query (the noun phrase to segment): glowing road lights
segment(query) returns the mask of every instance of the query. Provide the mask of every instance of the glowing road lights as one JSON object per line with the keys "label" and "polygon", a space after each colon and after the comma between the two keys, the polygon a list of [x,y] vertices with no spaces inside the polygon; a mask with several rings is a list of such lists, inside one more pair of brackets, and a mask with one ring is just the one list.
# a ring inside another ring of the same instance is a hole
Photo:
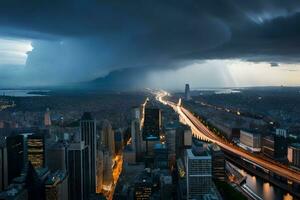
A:
{"label": "glowing road lights", "polygon": [[164,95],[161,91],[158,95],[159,95],[159,101],[172,107],[189,126],[191,127],[193,135],[197,138],[202,138],[217,144],[222,148],[232,153],[242,157],[258,165],[267,170],[274,172],[283,177],[287,177],[290,181],[294,181],[300,183],[300,173],[283,165],[279,165],[268,160],[263,159],[247,152],[243,151],[239,148],[233,145],[231,145],[217,136],[212,132],[196,117],[189,111],[183,107],[177,105],[172,102],[163,99]]}

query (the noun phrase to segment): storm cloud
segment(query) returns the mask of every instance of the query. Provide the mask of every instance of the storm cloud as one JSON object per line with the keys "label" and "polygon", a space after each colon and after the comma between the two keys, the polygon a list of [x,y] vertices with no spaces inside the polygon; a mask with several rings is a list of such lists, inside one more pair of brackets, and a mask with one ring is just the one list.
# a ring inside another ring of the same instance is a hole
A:
{"label": "storm cloud", "polygon": [[0,4],[0,37],[13,39],[17,38],[32,41],[33,50],[29,52],[25,68],[0,66],[3,72],[1,84],[17,79],[21,85],[52,85],[64,83],[88,81],[105,76],[112,72],[129,69],[134,74],[133,68],[138,68],[140,72],[163,70],[178,69],[193,63],[211,59],[238,59],[256,62],[283,63],[298,63],[300,51],[300,2],[296,0],[254,0],[250,1],[238,0],[187,0],[183,1],[167,0],[140,1],[102,0],[54,0],[50,1],[30,0],[2,0]]}

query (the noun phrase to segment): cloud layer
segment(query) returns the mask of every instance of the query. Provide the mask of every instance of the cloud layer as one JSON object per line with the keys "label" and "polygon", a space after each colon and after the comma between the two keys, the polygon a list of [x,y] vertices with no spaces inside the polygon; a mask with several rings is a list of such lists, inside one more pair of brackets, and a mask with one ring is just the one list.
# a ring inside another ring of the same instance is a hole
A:
{"label": "cloud layer", "polygon": [[131,68],[138,68],[145,71],[167,69],[177,69],[188,65],[196,61],[211,59],[239,59],[257,62],[284,63],[298,63],[300,51],[300,2],[296,0],[254,0],[250,1],[238,0],[207,0],[199,1],[195,0],[177,1],[170,0],[162,1],[157,0],[152,1],[92,0],[58,0],[48,1],[30,0],[26,1],[18,0],[5,0],[0,2],[0,37],[28,39],[32,41],[33,51],[29,53],[25,68],[11,68],[0,66],[3,71],[2,77],[6,82],[17,78],[21,84],[42,85],[84,81],[107,75],[109,73],[116,70]]}

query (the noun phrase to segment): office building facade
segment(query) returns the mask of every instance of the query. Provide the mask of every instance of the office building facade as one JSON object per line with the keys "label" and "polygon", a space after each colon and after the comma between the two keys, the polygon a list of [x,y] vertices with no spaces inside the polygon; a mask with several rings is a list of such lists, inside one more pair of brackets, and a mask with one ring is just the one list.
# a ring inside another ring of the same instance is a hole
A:
{"label": "office building facade", "polygon": [[161,128],[162,122],[161,114],[161,110],[157,108],[145,108],[144,122],[143,127],[143,140],[148,141],[155,140],[159,140],[159,136]]}
{"label": "office building facade", "polygon": [[186,152],[186,168],[187,190],[187,199],[200,199],[206,194],[210,193],[212,185],[212,158],[207,151],[197,152],[196,152],[191,149],[187,149]]}
{"label": "office building facade", "polygon": [[240,141],[239,145],[243,148],[252,152],[260,152],[261,150],[261,135],[256,133],[252,133],[248,131],[242,130],[240,132]]}
{"label": "office building facade", "polygon": [[96,120],[92,118],[92,117],[91,113],[85,112],[82,117],[80,121],[80,128],[81,142],[82,140],[87,147],[88,145],[89,151],[89,166],[90,186],[90,192],[95,192],[96,190],[96,146],[97,148],[96,139],[96,130],[97,132],[96,125]]}
{"label": "office building facade", "polygon": [[68,148],[68,162],[69,184],[69,198],[73,200],[87,200],[89,196],[90,190],[90,185],[89,160],[89,149],[87,145],[82,141],[78,143],[69,144],[71,145]]}
{"label": "office building facade", "polygon": [[45,138],[44,134],[32,134],[27,136],[27,153],[28,161],[32,164],[34,168],[41,168],[45,167]]}

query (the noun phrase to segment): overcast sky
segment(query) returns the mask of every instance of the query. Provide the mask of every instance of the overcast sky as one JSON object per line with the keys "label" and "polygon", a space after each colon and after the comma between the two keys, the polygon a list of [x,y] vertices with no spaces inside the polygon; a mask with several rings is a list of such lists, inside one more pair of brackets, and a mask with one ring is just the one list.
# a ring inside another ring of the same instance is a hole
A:
{"label": "overcast sky", "polygon": [[300,85],[300,12],[300,0],[294,0],[187,0],[182,1],[168,0],[134,0],[130,1],[118,0],[54,0],[50,1],[36,0],[1,0],[0,5],[0,87],[59,85],[87,81],[102,77],[112,80],[109,84],[113,82],[115,72],[119,74],[118,79],[125,79],[121,84],[127,83],[129,87],[136,85],[148,87],[158,87],[174,89],[182,88],[184,83],[189,82],[192,88],[209,87],[217,87],[275,85]]}

